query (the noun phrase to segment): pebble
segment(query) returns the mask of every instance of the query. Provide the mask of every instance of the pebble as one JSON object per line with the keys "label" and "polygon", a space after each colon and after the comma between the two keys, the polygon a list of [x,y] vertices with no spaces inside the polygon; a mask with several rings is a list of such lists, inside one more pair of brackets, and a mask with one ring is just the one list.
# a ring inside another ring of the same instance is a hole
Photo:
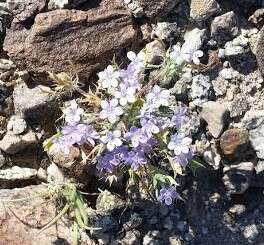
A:
{"label": "pebble", "polygon": [[238,21],[237,17],[233,11],[232,11],[219,16],[218,16],[212,21],[211,26],[211,37],[219,43],[222,44],[226,42],[231,40],[239,34]]}
{"label": "pebble", "polygon": [[225,123],[227,116],[228,109],[226,104],[221,104],[217,102],[211,101],[209,101],[204,103],[202,107],[202,111],[200,114],[201,118],[205,120],[207,122],[209,131],[212,135],[213,137],[218,138],[221,134],[223,131],[225,124]]}
{"label": "pebble", "polygon": [[6,164],[6,160],[4,155],[3,155],[1,151],[0,152],[0,168],[4,166]]}
{"label": "pebble", "polygon": [[249,136],[248,131],[244,129],[234,128],[233,129],[229,129],[223,133],[223,134],[220,139],[220,146],[223,153],[223,154],[232,158],[240,159],[244,155],[247,150],[249,146]]}
{"label": "pebble", "polygon": [[25,132],[27,128],[27,124],[25,120],[24,119],[17,116],[12,116],[9,121],[7,125],[7,129],[8,131],[12,131],[14,135],[19,135]]}
{"label": "pebble", "polygon": [[244,237],[250,241],[252,241],[256,239],[259,234],[259,232],[257,226],[254,224],[253,224],[246,226],[246,227],[243,232]]}

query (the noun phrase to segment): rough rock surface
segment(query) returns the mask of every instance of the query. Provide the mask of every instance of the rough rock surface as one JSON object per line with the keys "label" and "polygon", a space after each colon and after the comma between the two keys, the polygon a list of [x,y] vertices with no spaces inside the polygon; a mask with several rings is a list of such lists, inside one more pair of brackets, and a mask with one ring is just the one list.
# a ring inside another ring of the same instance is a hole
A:
{"label": "rough rock surface", "polygon": [[35,73],[42,74],[48,71],[58,72],[65,71],[73,73],[78,73],[83,82],[94,72],[103,67],[112,59],[113,55],[122,49],[130,46],[135,40],[138,31],[134,29],[130,13],[122,6],[120,0],[104,0],[98,8],[92,9],[85,12],[76,10],[56,10],[44,13],[38,14],[31,28],[26,28],[20,24],[12,23],[11,29],[8,32],[4,44],[4,49],[13,60],[22,68]]}
{"label": "rough rock surface", "polygon": [[146,16],[151,18],[163,16],[170,12],[174,6],[180,2],[179,0],[137,0],[138,3],[140,7],[142,7],[144,12]]}
{"label": "rough rock surface", "polygon": [[[27,245],[36,245],[40,243],[44,245],[53,244],[64,244],[64,242],[71,243],[71,233],[69,223],[66,227],[62,221],[58,225],[54,225],[38,235],[37,234],[38,230],[48,223],[56,214],[56,208],[53,202],[46,202],[46,200],[42,198],[32,198],[35,194],[45,190],[43,186],[29,186],[25,188],[13,189],[12,190],[6,189],[0,190],[0,231],[0,235],[1,239],[0,244],[7,244],[18,245],[22,244]],[[20,199],[18,198],[30,198],[20,202],[1,202],[4,200]]]}
{"label": "rough rock surface", "polygon": [[223,134],[220,139],[220,143],[221,149],[224,155],[234,158],[242,158],[249,146],[249,136],[247,130],[235,128],[233,129],[229,129],[223,133]]}
{"label": "rough rock surface", "polygon": [[263,28],[260,30],[256,50],[258,50],[258,52],[256,52],[256,56],[259,68],[263,75],[264,73],[264,25]]}
{"label": "rough rock surface", "polygon": [[190,8],[191,8],[190,13],[191,18],[193,18],[196,22],[203,21],[209,18],[213,15],[218,13],[220,11],[220,7],[216,0],[192,0]]}

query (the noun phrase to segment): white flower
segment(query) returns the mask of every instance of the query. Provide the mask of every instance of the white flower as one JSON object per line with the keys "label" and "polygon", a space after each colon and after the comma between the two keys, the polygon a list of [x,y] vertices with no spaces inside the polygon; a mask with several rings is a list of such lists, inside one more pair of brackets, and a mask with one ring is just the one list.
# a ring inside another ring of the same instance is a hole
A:
{"label": "white flower", "polygon": [[170,58],[175,60],[175,61],[177,65],[181,65],[184,61],[184,60],[182,56],[181,49],[180,45],[175,45],[171,48],[173,48],[172,52],[169,53]]}
{"label": "white flower", "polygon": [[118,119],[119,121],[119,116],[123,114],[123,109],[119,106],[118,105],[118,101],[117,99],[113,99],[109,101],[111,102],[103,101],[101,102],[101,106],[103,110],[100,113],[100,118],[103,119],[109,119],[107,120],[111,123],[115,123]]}
{"label": "white flower", "polygon": [[134,87],[126,87],[124,84],[120,84],[119,89],[119,90],[115,92],[114,96],[119,100],[120,105],[124,106],[128,103],[134,103],[136,100],[135,96],[136,88]]}
{"label": "white flower", "polygon": [[73,100],[70,102],[70,106],[63,110],[63,112],[65,115],[65,121],[68,123],[76,123],[80,121],[81,117],[81,116],[84,112],[84,110],[78,107],[78,105],[75,100]]}
{"label": "white flower", "polygon": [[165,89],[162,90],[158,85],[155,85],[150,93],[149,92],[146,96],[147,105],[148,103],[150,107],[158,108],[162,105],[163,106],[169,106],[170,92],[169,90]]}
{"label": "white flower", "polygon": [[113,67],[114,66],[109,65],[104,71],[98,73],[99,81],[101,82],[101,86],[104,88],[109,88],[113,87],[115,88],[117,87],[119,82],[118,80],[120,76],[119,72],[115,71]]}
{"label": "white flower", "polygon": [[175,155],[178,156],[183,153],[186,154],[190,151],[189,147],[192,142],[192,139],[188,137],[185,137],[185,135],[180,133],[179,134],[175,134],[171,136],[171,139],[168,145],[168,149],[173,150]]}
{"label": "white flower", "polygon": [[197,65],[201,64],[200,63],[200,59],[203,55],[204,54],[203,51],[199,50],[188,50],[188,52],[184,53],[182,53],[182,55],[183,59],[190,63],[192,62],[193,63]]}
{"label": "white flower", "polygon": [[101,139],[102,142],[107,145],[107,149],[110,151],[112,151],[117,147],[121,146],[122,144],[122,140],[120,139],[121,135],[121,131],[120,130],[116,130],[114,131],[109,131],[107,135],[106,136],[102,136]]}
{"label": "white flower", "polygon": [[128,58],[136,69],[136,70],[140,70],[140,69],[144,68],[144,64],[145,56],[143,52],[140,52],[138,55],[132,51],[129,51],[127,54],[127,56]]}

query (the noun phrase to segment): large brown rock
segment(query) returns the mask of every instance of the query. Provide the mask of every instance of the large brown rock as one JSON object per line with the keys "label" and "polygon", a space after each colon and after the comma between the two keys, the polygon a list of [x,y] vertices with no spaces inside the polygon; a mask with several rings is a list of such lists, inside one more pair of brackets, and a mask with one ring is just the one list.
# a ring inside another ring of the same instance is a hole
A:
{"label": "large brown rock", "polygon": [[[63,220],[52,226],[40,234],[36,233],[52,219],[52,218],[56,216],[56,207],[54,202],[45,200],[44,198],[38,197],[33,197],[48,190],[43,186],[30,186],[25,188],[13,189],[4,189],[0,190],[0,245],[12,244],[13,245],[35,245],[68,244],[72,244],[72,239],[71,222],[65,218]],[[21,198],[26,200],[11,202],[2,202],[5,200],[21,199]],[[84,242],[82,237],[83,242],[79,244],[94,244],[89,240]]]}
{"label": "large brown rock", "polygon": [[7,33],[4,43],[4,49],[20,68],[28,70],[36,74],[44,74],[48,71],[59,72],[64,71],[74,73],[78,73],[83,82],[83,78],[89,78],[92,73],[101,69],[112,59],[113,55],[121,50],[130,46],[136,40],[137,32],[133,26],[131,15],[126,8],[122,5],[121,0],[104,0],[99,7],[94,8],[87,11],[71,10],[56,10],[38,14],[35,18],[34,23],[30,28],[24,26],[20,23],[12,23],[11,29]]}

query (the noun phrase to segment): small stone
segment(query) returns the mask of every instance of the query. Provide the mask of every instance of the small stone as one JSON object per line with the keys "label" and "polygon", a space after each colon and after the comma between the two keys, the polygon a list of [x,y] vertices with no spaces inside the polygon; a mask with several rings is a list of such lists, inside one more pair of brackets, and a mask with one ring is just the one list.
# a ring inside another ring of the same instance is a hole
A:
{"label": "small stone", "polygon": [[155,25],[153,25],[153,35],[154,35],[161,40],[166,40],[164,41],[170,42],[170,41],[175,39],[179,34],[178,27],[177,23],[163,22],[159,22]]}
{"label": "small stone", "polygon": [[171,236],[169,238],[169,244],[172,245],[182,245],[183,244],[179,236],[175,235]]}
{"label": "small stone", "polygon": [[226,104],[220,104],[217,102],[212,101],[208,101],[203,104],[202,111],[200,115],[202,119],[203,119],[207,122],[209,131],[212,135],[213,137],[218,138],[221,134],[223,131],[225,124],[225,120],[227,116],[228,109]]}
{"label": "small stone", "polygon": [[50,118],[54,117],[54,114],[58,113],[58,105],[55,100],[55,97],[51,93],[50,88],[43,86],[37,86],[33,88],[29,88],[24,82],[15,86],[13,94],[15,112],[24,115],[25,119],[33,120],[39,122],[47,122]]}
{"label": "small stone", "polygon": [[255,150],[257,155],[260,159],[264,159],[264,124],[259,125],[261,126],[255,128],[255,129],[249,131],[250,139],[251,144],[254,149]]}
{"label": "small stone", "polygon": [[254,173],[254,164],[251,162],[243,162],[237,165],[233,165],[229,167],[226,166],[224,169],[224,175],[222,179],[227,191],[227,195],[234,194],[243,194],[250,186],[252,181],[252,177]]}
{"label": "small stone", "polygon": [[174,6],[180,2],[180,0],[137,0],[138,5],[143,9],[145,16],[150,18],[161,17],[166,15],[172,10]]}
{"label": "small stone", "polygon": [[246,211],[246,206],[242,204],[237,204],[233,205],[233,206],[229,208],[229,212],[235,215],[241,215],[245,213]]}
{"label": "small stone", "polygon": [[147,44],[145,48],[146,61],[148,64],[157,65],[161,64],[162,60],[163,62],[163,58],[165,55],[165,50],[161,42],[157,40],[156,40],[152,42]]}
{"label": "small stone", "polygon": [[19,135],[25,132],[27,128],[27,124],[25,120],[24,119],[17,116],[12,116],[9,121],[7,125],[7,129],[8,131],[12,131],[14,135]]}
{"label": "small stone", "polygon": [[38,179],[40,179],[42,181],[47,181],[48,177],[47,172],[45,169],[41,168],[39,168],[37,174]]}
{"label": "small stone", "polygon": [[140,242],[140,232],[137,230],[130,230],[132,231],[127,231],[125,237],[122,239],[121,244],[124,245],[138,245],[142,244]]}
{"label": "small stone", "polygon": [[224,51],[225,57],[229,57],[241,55],[244,55],[250,51],[249,46],[249,42],[248,38],[247,38],[242,35],[239,36],[231,41],[227,42],[225,45],[225,49]]}
{"label": "small stone", "polygon": [[195,21],[200,22],[208,19],[212,16],[220,12],[220,7],[216,0],[192,0],[190,8],[191,8],[190,13],[191,19],[192,17]]}
{"label": "small stone", "polygon": [[101,192],[98,197],[96,201],[96,209],[100,211],[107,212],[111,212],[114,210],[119,209],[126,206],[126,203],[116,195],[115,195],[110,192],[106,190],[102,192]]}
{"label": "small stone", "polygon": [[252,241],[256,239],[259,234],[258,228],[257,228],[256,224],[251,224],[247,226],[246,227],[243,232],[244,237],[250,241]]}
{"label": "small stone", "polygon": [[0,142],[0,149],[9,154],[14,154],[18,152],[27,148],[28,147],[32,147],[37,145],[38,143],[38,139],[35,133],[31,131],[30,131],[25,134],[21,135],[15,135],[11,132],[7,133],[4,137]]}
{"label": "small stone", "polygon": [[231,103],[230,102],[229,109],[230,113],[230,117],[233,118],[240,116],[242,116],[248,109],[249,105],[246,97],[237,95]]}
{"label": "small stone", "polygon": [[233,11],[231,11],[215,18],[212,22],[211,25],[211,37],[219,43],[222,44],[226,42],[231,40],[239,34],[238,22],[237,17]]}
{"label": "small stone", "polygon": [[108,245],[110,240],[110,234],[106,233],[103,233],[103,235],[102,233],[98,239],[98,241],[99,245]]}
{"label": "small stone", "polygon": [[249,135],[247,130],[243,129],[233,128],[235,129],[229,129],[223,133],[223,134],[220,139],[220,146],[223,153],[225,155],[232,158],[239,159],[243,157],[249,146]]}
{"label": "small stone", "polygon": [[0,152],[0,168],[4,166],[6,164],[6,160],[4,155],[3,155],[1,151]]}
{"label": "small stone", "polygon": [[60,185],[64,183],[64,179],[65,179],[64,175],[61,169],[59,169],[57,165],[53,163],[47,168],[47,173],[48,177],[47,178],[48,182],[53,183]]}
{"label": "small stone", "polygon": [[205,76],[201,74],[198,75],[193,77],[193,83],[192,81],[191,91],[190,95],[193,100],[193,104],[201,106],[204,102],[208,101],[209,95],[210,95],[209,92],[212,86],[210,82],[210,80],[209,76]]}
{"label": "small stone", "polygon": [[37,170],[28,168],[21,168],[17,166],[15,166],[13,167],[8,169],[0,170],[0,181],[9,181],[26,180],[32,179],[36,177],[37,177]]}
{"label": "small stone", "polygon": [[160,244],[160,240],[156,239],[154,235],[154,238],[153,235],[151,231],[150,231],[144,236],[143,241],[143,245],[151,245],[149,244],[154,245],[158,245]]}

